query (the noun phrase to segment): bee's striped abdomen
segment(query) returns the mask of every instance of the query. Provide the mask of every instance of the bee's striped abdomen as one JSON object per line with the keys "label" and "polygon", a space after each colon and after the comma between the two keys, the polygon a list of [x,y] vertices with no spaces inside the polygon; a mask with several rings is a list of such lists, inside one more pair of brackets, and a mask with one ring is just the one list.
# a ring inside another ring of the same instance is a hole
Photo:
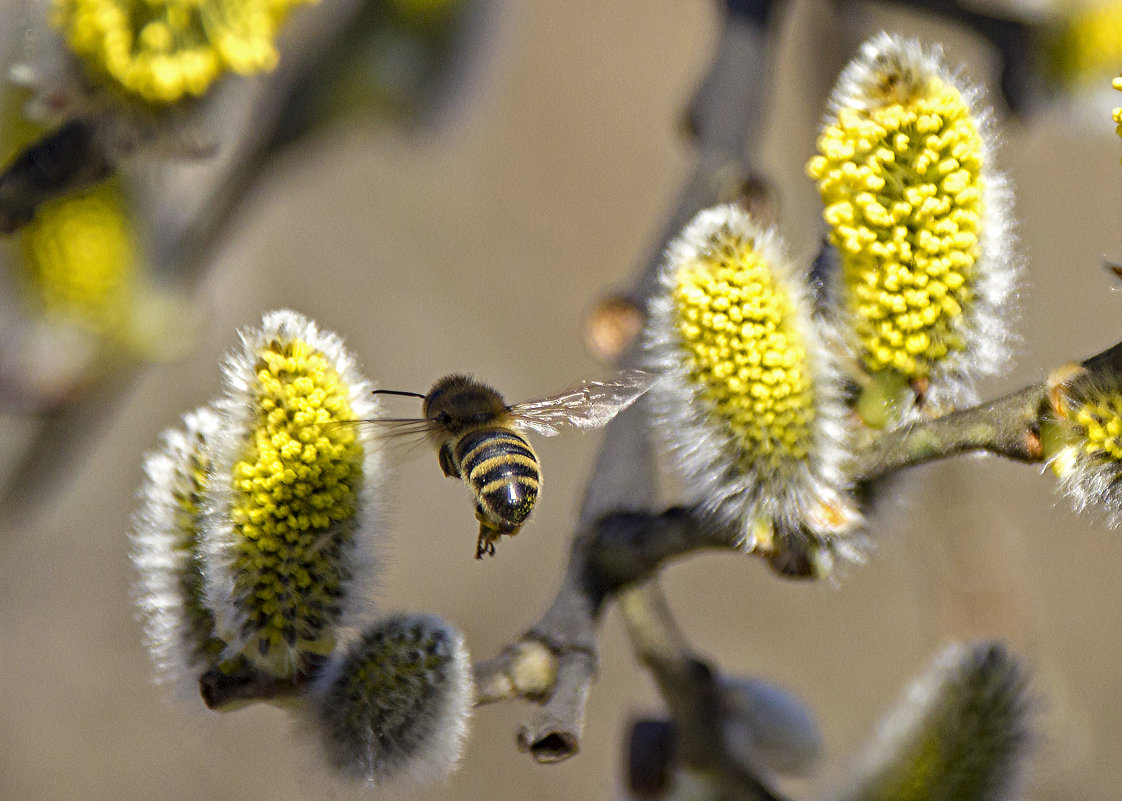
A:
{"label": "bee's striped abdomen", "polygon": [[462,476],[471,489],[483,514],[504,529],[515,530],[523,524],[531,512],[539,491],[541,478],[536,455],[528,442],[513,430],[498,425],[474,430],[462,436],[455,445],[454,455]]}

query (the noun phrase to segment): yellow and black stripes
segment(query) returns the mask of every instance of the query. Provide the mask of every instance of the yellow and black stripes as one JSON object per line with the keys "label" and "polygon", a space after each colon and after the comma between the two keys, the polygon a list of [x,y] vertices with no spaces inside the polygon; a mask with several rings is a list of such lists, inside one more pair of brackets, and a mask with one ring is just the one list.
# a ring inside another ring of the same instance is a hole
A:
{"label": "yellow and black stripes", "polygon": [[525,522],[533,507],[540,489],[541,476],[537,457],[528,441],[510,428],[492,425],[475,429],[461,436],[454,445],[453,454],[460,473],[471,489],[476,499],[479,512],[505,533],[513,533]]}

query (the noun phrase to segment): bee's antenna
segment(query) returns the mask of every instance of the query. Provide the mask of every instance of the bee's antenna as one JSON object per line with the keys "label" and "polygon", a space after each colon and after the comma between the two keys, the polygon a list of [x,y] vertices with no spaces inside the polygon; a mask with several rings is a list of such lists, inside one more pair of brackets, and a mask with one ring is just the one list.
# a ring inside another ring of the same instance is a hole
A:
{"label": "bee's antenna", "polygon": [[383,394],[413,397],[424,399],[426,396],[422,394],[413,392],[380,389],[371,391],[371,394]]}

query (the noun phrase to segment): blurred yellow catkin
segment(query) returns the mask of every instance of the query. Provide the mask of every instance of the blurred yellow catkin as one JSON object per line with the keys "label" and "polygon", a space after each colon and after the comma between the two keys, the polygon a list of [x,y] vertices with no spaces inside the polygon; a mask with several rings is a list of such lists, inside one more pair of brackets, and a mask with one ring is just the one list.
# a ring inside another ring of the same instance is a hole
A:
{"label": "blurred yellow catkin", "polygon": [[91,76],[130,97],[155,105],[173,104],[184,97],[200,97],[225,73],[248,75],[273,69],[278,62],[277,35],[292,8],[315,0],[54,0],[53,24],[62,32],[71,50],[82,60]]}

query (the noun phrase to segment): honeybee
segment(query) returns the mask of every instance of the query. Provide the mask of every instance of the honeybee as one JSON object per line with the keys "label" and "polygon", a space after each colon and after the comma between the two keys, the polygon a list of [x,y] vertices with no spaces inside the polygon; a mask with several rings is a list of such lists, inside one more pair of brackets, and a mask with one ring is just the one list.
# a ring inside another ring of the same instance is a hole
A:
{"label": "honeybee", "polygon": [[437,450],[439,466],[446,477],[462,479],[472,493],[479,527],[476,558],[494,554],[495,544],[503,535],[514,536],[526,522],[540,492],[542,478],[538,456],[522,432],[529,431],[545,436],[557,435],[566,426],[589,430],[601,427],[642,395],[650,386],[650,375],[639,371],[625,371],[604,382],[586,381],[562,393],[509,406],[497,390],[466,375],[454,374],[439,379],[427,394],[375,389],[375,393],[422,398],[422,419],[379,419],[361,421],[384,425],[399,433],[424,433]]}

